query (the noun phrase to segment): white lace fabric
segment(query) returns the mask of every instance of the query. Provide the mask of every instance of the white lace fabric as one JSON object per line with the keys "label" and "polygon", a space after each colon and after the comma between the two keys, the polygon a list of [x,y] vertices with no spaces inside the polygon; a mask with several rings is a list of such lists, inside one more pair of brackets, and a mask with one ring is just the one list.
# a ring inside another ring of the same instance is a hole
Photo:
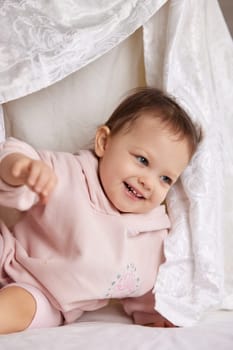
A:
{"label": "white lace fabric", "polygon": [[[144,61],[147,84],[163,88],[175,96],[196,122],[202,125],[204,132],[204,139],[193,159],[179,181],[169,193],[168,202],[168,209],[173,225],[165,244],[166,263],[161,266],[154,290],[156,294],[156,308],[174,323],[183,326],[189,326],[195,323],[206,311],[223,307],[233,308],[233,263],[229,257],[233,247],[232,229],[233,225],[231,217],[233,206],[230,193],[233,189],[233,185],[229,175],[233,173],[230,163],[232,159],[229,131],[232,127],[233,113],[231,106],[233,99],[232,83],[233,79],[233,44],[216,0],[169,0],[87,1],[53,1],[13,0],[0,2],[1,29],[0,34],[0,103],[18,98],[48,86],[64,78],[109,51],[141,26],[143,26]],[[224,194],[224,189],[227,184],[228,193]]]}
{"label": "white lace fabric", "polygon": [[110,2],[106,0],[95,1],[91,0],[84,0],[78,1],[72,0],[64,1],[44,0],[40,1],[30,0],[0,1],[0,16],[1,20],[0,45],[1,54],[0,67],[1,74],[0,87],[0,103],[24,96],[54,83],[62,79],[96,59],[120,43],[148,20],[165,1],[141,0],[115,0]]}
{"label": "white lace fabric", "polygon": [[[168,317],[172,316],[174,323],[191,325],[202,316],[205,311],[221,307],[224,296],[232,291],[232,284],[229,280],[233,270],[229,257],[227,262],[226,289],[224,291],[224,228],[223,224],[228,220],[228,231],[233,229],[225,214],[233,208],[224,206],[225,199],[223,193],[226,180],[229,176],[230,169],[227,164],[232,161],[232,155],[228,150],[230,145],[228,130],[233,113],[229,107],[233,97],[231,83],[233,76],[233,49],[232,40],[227,30],[216,1],[174,1],[167,4],[161,11],[160,21],[156,21],[156,16],[144,26],[146,74],[148,83],[152,85],[155,80],[158,85],[172,93],[190,114],[194,120],[202,125],[204,132],[204,140],[197,153],[189,166],[182,176],[178,185],[173,188],[168,198],[168,210],[173,223],[173,228],[165,246],[167,261],[161,268],[155,288],[157,299],[157,309]],[[159,32],[161,41],[166,37],[166,44],[163,44],[163,57],[157,55],[154,61],[152,52],[158,52],[158,47],[162,45],[160,41],[153,40],[154,32]],[[223,305],[232,308],[232,298],[228,297],[228,304]],[[233,241],[229,234],[227,244],[232,246]],[[161,22],[167,23],[161,30]],[[157,69],[159,65],[159,74]]]}

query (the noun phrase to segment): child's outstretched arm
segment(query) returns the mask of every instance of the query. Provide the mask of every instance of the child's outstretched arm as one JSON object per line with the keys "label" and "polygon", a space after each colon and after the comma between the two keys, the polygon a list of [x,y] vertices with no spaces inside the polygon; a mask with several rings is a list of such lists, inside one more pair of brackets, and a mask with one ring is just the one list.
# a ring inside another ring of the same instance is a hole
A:
{"label": "child's outstretched arm", "polygon": [[49,195],[53,190],[57,182],[56,176],[52,168],[47,165],[46,163],[41,160],[36,160],[29,157],[23,154],[19,153],[13,153],[8,155],[1,161],[0,166],[0,176],[2,180],[6,183],[11,186],[17,186],[26,185],[33,191],[39,195],[40,199],[43,204],[47,203]]}

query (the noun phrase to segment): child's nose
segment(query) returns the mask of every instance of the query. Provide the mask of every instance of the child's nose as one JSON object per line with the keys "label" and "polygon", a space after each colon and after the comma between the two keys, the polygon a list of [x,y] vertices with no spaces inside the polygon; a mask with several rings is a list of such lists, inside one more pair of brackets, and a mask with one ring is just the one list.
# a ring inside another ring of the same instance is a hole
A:
{"label": "child's nose", "polygon": [[147,177],[143,176],[144,177],[140,177],[138,180],[140,184],[144,187],[144,189],[149,191],[151,190],[153,185],[153,182],[152,177],[151,179],[148,175]]}

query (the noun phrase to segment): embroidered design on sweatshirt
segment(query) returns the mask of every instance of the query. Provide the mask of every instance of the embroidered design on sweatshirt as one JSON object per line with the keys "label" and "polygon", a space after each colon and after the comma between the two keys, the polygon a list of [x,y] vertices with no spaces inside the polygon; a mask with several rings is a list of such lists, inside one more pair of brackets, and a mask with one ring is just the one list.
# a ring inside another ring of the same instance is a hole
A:
{"label": "embroidered design on sweatshirt", "polygon": [[139,288],[140,283],[140,279],[138,275],[137,276],[137,271],[136,267],[133,263],[129,263],[126,267],[124,271],[118,274],[112,282],[110,287],[109,287],[107,292],[105,295],[106,298],[117,298],[126,297],[131,295],[135,293]]}

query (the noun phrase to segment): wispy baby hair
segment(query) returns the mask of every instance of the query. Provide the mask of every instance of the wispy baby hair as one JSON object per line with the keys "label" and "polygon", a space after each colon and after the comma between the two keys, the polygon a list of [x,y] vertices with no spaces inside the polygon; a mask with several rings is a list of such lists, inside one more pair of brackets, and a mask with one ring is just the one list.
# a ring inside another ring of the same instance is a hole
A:
{"label": "wispy baby hair", "polygon": [[177,103],[173,97],[158,89],[153,87],[141,87],[143,88],[138,88],[132,91],[130,95],[126,97],[114,111],[105,124],[111,131],[112,136],[124,128],[129,129],[134,121],[145,113],[160,119],[162,123],[178,136],[179,139],[185,138],[189,141],[191,156],[195,151],[202,138],[201,128],[194,125],[191,119],[184,109]]}

